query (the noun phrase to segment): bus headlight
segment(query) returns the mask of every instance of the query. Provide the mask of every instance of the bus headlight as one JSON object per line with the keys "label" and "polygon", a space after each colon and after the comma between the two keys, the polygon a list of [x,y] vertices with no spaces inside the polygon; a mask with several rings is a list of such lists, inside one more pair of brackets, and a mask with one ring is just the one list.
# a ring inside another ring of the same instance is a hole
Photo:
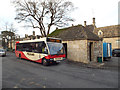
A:
{"label": "bus headlight", "polygon": [[53,60],[55,59],[51,59],[49,60]]}
{"label": "bus headlight", "polygon": [[64,61],[66,58],[63,58]]}

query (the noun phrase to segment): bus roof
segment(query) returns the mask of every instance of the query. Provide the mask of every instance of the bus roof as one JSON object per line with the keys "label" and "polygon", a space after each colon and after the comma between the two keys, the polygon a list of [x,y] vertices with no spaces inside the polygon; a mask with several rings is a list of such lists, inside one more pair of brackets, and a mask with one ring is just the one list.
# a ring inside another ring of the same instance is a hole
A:
{"label": "bus roof", "polygon": [[47,39],[51,39],[62,40],[59,38],[47,37],[43,37],[39,39],[30,40],[20,41],[15,42],[18,43],[23,43],[34,42],[47,41]]}

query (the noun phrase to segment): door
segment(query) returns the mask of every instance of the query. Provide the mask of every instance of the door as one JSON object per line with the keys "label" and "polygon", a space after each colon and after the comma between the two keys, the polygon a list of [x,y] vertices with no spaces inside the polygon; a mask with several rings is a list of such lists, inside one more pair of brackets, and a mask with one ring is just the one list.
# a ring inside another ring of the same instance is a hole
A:
{"label": "door", "polygon": [[67,59],[67,43],[63,43],[64,49],[65,47],[65,53]]}
{"label": "door", "polygon": [[103,43],[103,57],[105,57],[103,58],[108,57],[108,48],[107,43]]}
{"label": "door", "polygon": [[93,58],[93,42],[90,42],[89,49],[89,56],[91,62]]}

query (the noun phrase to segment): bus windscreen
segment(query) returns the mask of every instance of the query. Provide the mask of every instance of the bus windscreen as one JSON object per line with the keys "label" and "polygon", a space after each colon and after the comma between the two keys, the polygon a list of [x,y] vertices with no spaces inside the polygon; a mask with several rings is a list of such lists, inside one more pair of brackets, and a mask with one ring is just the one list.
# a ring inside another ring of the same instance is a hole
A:
{"label": "bus windscreen", "polygon": [[66,53],[64,52],[64,48],[62,43],[49,42],[48,43],[48,47],[51,55],[56,55],[57,54],[58,55]]}

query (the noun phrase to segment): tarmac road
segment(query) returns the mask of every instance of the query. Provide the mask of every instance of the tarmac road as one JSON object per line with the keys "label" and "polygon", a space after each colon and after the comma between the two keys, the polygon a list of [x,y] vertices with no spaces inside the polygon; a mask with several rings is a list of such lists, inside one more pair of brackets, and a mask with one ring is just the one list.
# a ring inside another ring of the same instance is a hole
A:
{"label": "tarmac road", "polygon": [[2,58],[2,88],[118,88],[118,71],[116,70],[99,69],[95,69],[83,67],[77,65],[67,64],[66,62],[62,62],[59,64],[58,65],[44,66],[41,64],[36,63],[25,60],[21,60],[17,58],[16,57],[14,53],[6,53],[8,54],[7,56]]}
{"label": "tarmac road", "polygon": [[2,86],[2,57],[0,57],[0,90],[1,90]]}

